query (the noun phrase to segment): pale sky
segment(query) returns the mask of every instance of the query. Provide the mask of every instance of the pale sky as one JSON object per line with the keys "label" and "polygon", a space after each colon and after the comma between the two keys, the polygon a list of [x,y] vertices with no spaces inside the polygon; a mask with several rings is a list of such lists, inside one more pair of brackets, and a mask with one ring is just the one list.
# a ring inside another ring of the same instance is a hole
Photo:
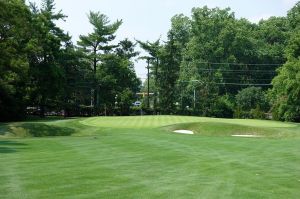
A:
{"label": "pale sky", "polygon": [[[191,9],[194,7],[202,7],[206,5],[211,8],[214,7],[218,7],[223,8],[230,7],[235,14],[237,18],[246,18],[253,22],[257,22],[262,19],[266,19],[272,16],[285,16],[288,10],[294,6],[297,0],[55,0],[56,8],[63,11],[64,14],[68,16],[65,22],[60,22],[57,24],[71,35],[75,45],[80,34],[85,35],[93,30],[88,21],[87,14],[90,11],[98,11],[108,16],[111,21],[115,21],[117,19],[123,19],[123,24],[117,32],[117,40],[128,38],[134,41],[135,38],[144,41],[154,41],[161,37],[163,41],[166,37],[167,32],[170,28],[170,20],[173,15],[182,13],[187,16],[191,16]],[[138,76],[143,78],[146,76],[145,63],[141,61],[135,64]],[[26,0],[28,1],[35,2],[40,5],[41,0]]]}

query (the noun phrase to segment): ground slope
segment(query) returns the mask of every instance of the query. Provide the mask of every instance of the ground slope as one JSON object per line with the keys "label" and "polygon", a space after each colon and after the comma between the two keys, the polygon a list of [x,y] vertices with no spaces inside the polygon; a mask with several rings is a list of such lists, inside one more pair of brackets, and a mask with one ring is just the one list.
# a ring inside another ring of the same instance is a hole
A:
{"label": "ground slope", "polygon": [[[155,116],[153,117],[132,117],[96,118],[2,124],[0,128],[0,181],[0,198],[173,198],[297,198],[300,194],[300,127],[296,124],[267,121],[247,120],[228,120],[192,117],[170,116]],[[258,132],[267,136],[262,138],[237,138],[230,135],[236,131],[243,133],[249,133]],[[195,131],[196,135],[181,135],[170,132],[179,128],[187,128]],[[51,137],[7,138],[17,136],[43,136],[46,135],[69,135],[60,137]]]}

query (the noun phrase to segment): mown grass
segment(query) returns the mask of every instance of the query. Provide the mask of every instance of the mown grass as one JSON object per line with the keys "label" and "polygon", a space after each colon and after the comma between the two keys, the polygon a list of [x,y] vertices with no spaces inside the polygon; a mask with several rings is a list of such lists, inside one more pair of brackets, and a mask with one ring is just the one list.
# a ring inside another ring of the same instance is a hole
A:
{"label": "mown grass", "polygon": [[[300,192],[300,129],[299,124],[252,120],[231,120],[191,117],[169,116],[156,116],[152,117],[130,117],[96,118],[49,121],[14,123],[0,125],[0,198],[120,198],[299,198]],[[231,137],[232,133],[249,134],[255,132],[267,136],[260,138],[245,138]],[[175,134],[170,131],[179,128],[195,130],[196,135],[185,135]],[[14,138],[17,136],[27,136],[27,138]],[[57,137],[39,137],[49,136],[68,135]]]}
{"label": "mown grass", "polygon": [[228,123],[218,122],[199,122],[197,123],[189,123],[173,125],[172,126],[165,128],[171,131],[182,129],[186,130],[190,130],[199,135],[206,136],[222,136],[245,135],[250,135],[258,137],[275,138],[299,137],[300,133],[297,133],[297,129],[300,132],[300,129],[296,127],[268,127],[256,126],[244,124],[245,125]]}

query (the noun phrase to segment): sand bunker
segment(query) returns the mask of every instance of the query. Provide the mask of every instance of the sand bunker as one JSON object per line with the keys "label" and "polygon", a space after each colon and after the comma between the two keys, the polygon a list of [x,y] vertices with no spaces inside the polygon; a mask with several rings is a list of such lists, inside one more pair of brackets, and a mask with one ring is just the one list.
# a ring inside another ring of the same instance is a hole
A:
{"label": "sand bunker", "polygon": [[190,134],[188,135],[194,134],[194,132],[189,130],[176,130],[172,132],[183,134]]}
{"label": "sand bunker", "polygon": [[240,137],[253,138],[263,137],[264,136],[256,135],[232,135],[230,136],[236,137]]}

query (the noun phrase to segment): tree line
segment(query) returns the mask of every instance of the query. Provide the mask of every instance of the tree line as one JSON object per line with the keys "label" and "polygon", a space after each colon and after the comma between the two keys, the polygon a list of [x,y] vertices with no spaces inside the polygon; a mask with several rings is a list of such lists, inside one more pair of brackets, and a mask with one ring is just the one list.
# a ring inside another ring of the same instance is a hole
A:
{"label": "tree line", "polygon": [[[90,34],[80,36],[77,44],[73,44],[70,35],[56,25],[57,21],[67,18],[62,11],[56,12],[54,0],[43,0],[41,7],[34,4],[27,5],[24,0],[0,0],[0,121],[6,121],[23,119],[28,114],[38,114],[43,117],[46,113],[63,111],[64,116],[119,115],[133,114],[136,108],[132,108],[132,104],[136,99],[135,92],[147,92],[149,83],[149,91],[155,95],[145,97],[141,108],[149,113],[162,114],[176,114],[197,115],[214,117],[261,118],[271,117],[278,120],[293,121],[300,122],[300,3],[296,4],[285,17],[272,17],[267,20],[261,20],[258,24],[252,23],[245,19],[237,19],[229,7],[225,9],[204,7],[200,8],[193,8],[191,18],[178,13],[171,20],[171,28],[168,33],[166,42],[159,39],[155,42],[124,39],[116,44],[115,39],[117,30],[122,24],[122,20],[111,22],[107,16],[99,12],[89,12],[88,18],[93,30]],[[137,44],[149,54],[141,58],[147,60],[151,71],[143,87],[134,70],[134,60],[139,54],[136,50]],[[150,104],[146,103],[149,98]]]}
{"label": "tree line", "polygon": [[40,7],[34,4],[26,5],[24,0],[0,0],[0,7],[0,117],[2,121],[23,119],[28,114],[38,114],[43,117],[48,112],[57,112],[64,110],[64,116],[112,114],[117,102],[118,114],[128,114],[131,101],[135,98],[135,94],[139,89],[141,83],[135,74],[133,60],[138,54],[135,50],[135,43],[126,39],[114,45],[115,34],[123,21],[110,22],[108,17],[98,12],[90,12],[87,16],[94,31],[86,35],[81,35],[77,45],[72,44],[70,35],[56,25],[57,20],[65,20],[66,16],[60,11],[56,13],[54,0],[43,0]]}
{"label": "tree line", "polygon": [[[151,65],[150,90],[156,94],[152,98],[153,107],[165,114],[187,114],[213,117],[260,118],[273,118],[277,120],[292,121],[300,122],[300,50],[299,35],[300,19],[300,3],[297,3],[288,13],[286,17],[272,17],[266,20],[261,20],[258,24],[252,23],[245,19],[237,19],[230,9],[211,8],[205,7],[192,9],[191,18],[181,14],[174,16],[171,20],[171,28],[168,33],[167,41],[139,42],[142,48],[148,52]],[[155,105],[158,100],[160,105]]]}

